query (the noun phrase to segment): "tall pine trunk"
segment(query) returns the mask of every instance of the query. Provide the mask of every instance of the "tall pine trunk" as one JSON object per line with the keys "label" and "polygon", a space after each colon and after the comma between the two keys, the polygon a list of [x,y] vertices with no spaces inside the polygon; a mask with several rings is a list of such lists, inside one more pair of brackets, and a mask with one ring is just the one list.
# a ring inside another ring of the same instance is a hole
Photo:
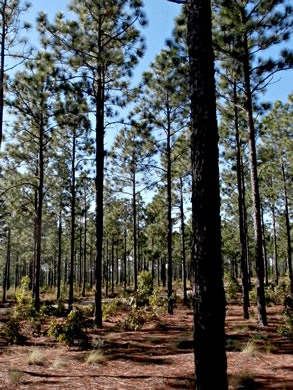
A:
{"label": "tall pine trunk", "polygon": [[[103,202],[104,178],[104,152],[105,154],[104,145],[104,78],[102,66],[99,66],[98,72],[98,76],[96,100],[96,177],[95,181],[96,201],[96,250],[95,273],[95,322],[98,327],[102,329],[102,260],[103,238],[103,221],[104,217]],[[102,51],[101,44],[101,31],[99,31],[98,48],[100,52]],[[101,27],[101,19],[99,23]]]}
{"label": "tall pine trunk", "polygon": [[257,169],[256,149],[255,138],[255,130],[253,116],[252,101],[250,81],[250,74],[249,53],[247,36],[244,32],[243,38],[245,50],[245,53],[243,61],[243,65],[245,84],[245,93],[246,99],[245,106],[247,118],[249,145],[249,154],[251,178],[251,189],[253,205],[254,224],[255,244],[255,259],[256,265],[257,287],[257,295],[258,319],[259,325],[263,326],[267,325],[267,320],[264,289],[264,261],[262,247],[261,207],[260,202],[259,187]]}
{"label": "tall pine trunk", "polygon": [[181,176],[180,179],[180,211],[181,231],[181,248],[182,268],[182,273],[183,293],[183,302],[185,306],[187,303],[187,296],[186,275],[186,261],[185,240],[185,236],[184,215],[184,209],[183,188],[183,180]]}
{"label": "tall pine trunk", "polygon": [[69,310],[70,312],[72,309],[74,298],[74,269],[75,247],[75,209],[76,199],[75,176],[75,168],[76,146],[76,140],[75,129],[73,134],[72,157],[72,164],[71,168],[72,172],[71,195],[71,242],[70,259],[70,263],[69,286],[69,298],[68,302]]}
{"label": "tall pine trunk", "polygon": [[43,123],[43,118],[41,118],[40,130],[39,149],[39,177],[37,210],[36,238],[36,249],[35,282],[34,284],[35,288],[34,305],[36,310],[39,311],[40,305],[40,282],[41,260],[41,255],[42,233],[42,223],[43,207],[43,203],[44,171],[44,154],[43,156],[44,148],[44,142],[43,138],[44,134]]}
{"label": "tall pine trunk", "polygon": [[85,210],[84,229],[84,250],[83,269],[83,279],[82,296],[85,297],[86,288],[87,276],[87,207],[86,194],[85,196]]}
{"label": "tall pine trunk", "polygon": [[289,275],[290,283],[290,289],[292,296],[293,294],[293,283],[292,262],[292,254],[291,245],[290,224],[290,220],[289,213],[288,200],[287,191],[286,178],[285,169],[283,163],[282,163],[281,167],[283,183],[283,191],[284,195],[285,213],[286,224],[287,238],[287,258]]}
{"label": "tall pine trunk", "polygon": [[271,208],[272,214],[273,233],[273,250],[275,274],[275,284],[278,285],[279,281],[279,275],[278,258],[277,239],[276,232],[275,213],[275,203],[273,199]]}
{"label": "tall pine trunk", "polygon": [[62,208],[60,204],[59,218],[58,235],[58,253],[57,272],[57,300],[59,300],[61,295],[61,269],[62,249]]}
{"label": "tall pine trunk", "polygon": [[234,110],[235,128],[236,148],[237,170],[238,203],[239,225],[240,235],[241,257],[242,290],[243,308],[244,319],[249,319],[249,313],[248,309],[250,304],[249,299],[248,277],[247,262],[247,250],[246,239],[244,222],[243,207],[244,202],[242,189],[241,166],[241,152],[239,130],[239,121],[238,114],[237,101],[236,82],[234,82],[233,89],[234,94],[233,98],[234,100]]}
{"label": "tall pine trunk", "polygon": [[133,224],[133,254],[134,282],[134,290],[136,291],[138,286],[137,281],[137,273],[138,269],[137,260],[137,217],[136,196],[136,174],[135,169],[133,166],[132,173],[132,204]]}
{"label": "tall pine trunk", "polygon": [[172,286],[172,279],[173,273],[172,266],[172,186],[171,163],[171,124],[170,115],[169,100],[169,96],[167,96],[167,107],[166,105],[167,113],[167,151],[166,149],[167,155],[167,209],[168,231],[167,239],[168,253],[168,313],[173,315],[173,309]]}
{"label": "tall pine trunk", "polygon": [[196,389],[201,390],[213,389],[216,383],[218,389],[224,390],[228,389],[227,376],[227,363],[225,351],[225,297],[222,276],[220,207],[218,157],[218,133],[216,117],[216,108],[214,70],[214,57],[212,47],[211,20],[211,3],[207,0],[188,0],[187,4],[188,16],[188,44],[190,64],[191,112],[191,125],[192,135],[191,139],[192,157],[192,198],[193,250],[194,338],[195,371]]}

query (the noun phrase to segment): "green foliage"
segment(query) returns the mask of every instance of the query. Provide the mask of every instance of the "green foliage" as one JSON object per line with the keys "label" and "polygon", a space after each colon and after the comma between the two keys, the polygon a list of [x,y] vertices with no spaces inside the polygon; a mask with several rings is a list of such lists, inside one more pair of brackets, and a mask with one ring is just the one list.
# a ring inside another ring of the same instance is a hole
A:
{"label": "green foliage", "polygon": [[152,273],[145,270],[144,270],[140,272],[138,276],[138,287],[137,292],[139,299],[145,300],[146,299],[152,294],[153,290],[153,286]]}
{"label": "green foliage", "polygon": [[283,312],[284,316],[284,320],[283,324],[278,327],[277,332],[284,337],[293,338],[293,297],[291,296],[287,296],[284,301],[284,310]]}
{"label": "green foliage", "polygon": [[157,315],[161,314],[163,310],[165,310],[164,305],[165,307],[167,302],[165,297],[160,296],[162,290],[158,287],[154,289],[152,295],[150,295],[149,299],[149,303],[151,307],[154,314]]}
{"label": "green foliage", "polygon": [[71,346],[75,344],[73,343],[77,340],[83,345],[88,344],[88,337],[87,330],[93,326],[92,321],[88,320],[84,315],[82,311],[75,309],[69,313],[65,322],[63,323],[59,322],[55,319],[51,322],[48,331],[48,335],[54,337],[59,341]]}
{"label": "green foliage", "polygon": [[147,312],[147,310],[146,306],[142,308],[132,308],[132,310],[126,319],[126,320],[120,323],[120,328],[124,330],[131,331],[137,331],[141,329],[144,323],[148,320],[150,316]]}
{"label": "green foliage", "polygon": [[30,281],[30,277],[26,276],[22,278],[20,287],[16,289],[16,299],[15,316],[21,318],[23,318],[34,317],[35,314],[35,310],[33,304],[32,292],[29,289]]}
{"label": "green foliage", "polygon": [[102,305],[102,311],[103,319],[106,320],[110,317],[116,314],[120,309],[122,304],[121,300],[117,297],[115,298],[109,302]]}
{"label": "green foliage", "polygon": [[11,318],[0,331],[0,335],[6,339],[10,344],[22,344],[24,340],[24,336],[20,333],[21,326],[19,320],[15,318]]}
{"label": "green foliage", "polygon": [[241,292],[241,288],[236,278],[231,276],[229,279],[228,284],[226,291],[227,297],[230,299],[235,299],[237,294],[237,293]]}

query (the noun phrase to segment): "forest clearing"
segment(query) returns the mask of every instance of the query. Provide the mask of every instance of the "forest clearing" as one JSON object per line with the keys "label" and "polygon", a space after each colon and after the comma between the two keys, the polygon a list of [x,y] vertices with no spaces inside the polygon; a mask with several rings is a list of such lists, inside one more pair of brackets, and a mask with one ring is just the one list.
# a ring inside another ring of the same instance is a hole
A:
{"label": "forest clearing", "polygon": [[0,370],[0,385],[4,389],[193,389],[197,390],[260,389],[293,389],[293,269],[292,265],[293,135],[292,49],[293,13],[292,0],[52,0],[48,1],[0,0]]}
{"label": "forest clearing", "polygon": [[[54,317],[61,323],[65,321],[65,317],[56,317],[47,314],[43,319],[31,317],[21,320],[19,332],[25,338],[20,338],[17,345],[8,345],[6,337],[0,339],[0,388],[8,390],[17,389],[73,389],[84,390],[115,389],[120,390],[139,389],[194,389],[194,364],[192,323],[193,319],[193,310],[183,305],[181,294],[177,296],[173,315],[166,313],[166,293],[161,292],[157,298],[155,305],[145,308],[142,304],[134,309],[129,303],[131,295],[123,294],[119,297],[108,299],[104,307],[105,318],[103,329],[89,327],[86,331],[88,338],[83,346],[84,339],[82,334],[76,334],[77,339],[65,344],[48,335],[48,328]],[[252,305],[249,320],[244,320],[239,292],[234,292],[234,299],[228,299],[226,318],[226,344],[228,367],[229,389],[293,389],[293,341],[291,337],[285,337],[280,330],[284,325],[283,305],[271,302],[267,310],[269,326],[259,327],[256,321],[256,308]],[[76,310],[80,310],[93,322],[90,311],[94,297],[89,293],[86,298],[79,298],[75,306]],[[0,306],[0,324],[2,332],[15,307],[12,301]],[[42,295],[47,301],[47,312],[49,313],[50,301],[54,296],[52,291]],[[136,317],[125,325],[134,311]]]}

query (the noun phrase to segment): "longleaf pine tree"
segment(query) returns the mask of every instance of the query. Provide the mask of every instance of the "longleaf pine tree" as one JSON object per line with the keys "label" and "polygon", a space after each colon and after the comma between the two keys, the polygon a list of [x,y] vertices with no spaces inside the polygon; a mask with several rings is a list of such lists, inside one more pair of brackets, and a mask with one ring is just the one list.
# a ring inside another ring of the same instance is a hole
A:
{"label": "longleaf pine tree", "polygon": [[[45,15],[41,14],[39,18],[39,28],[42,32],[44,41],[49,42],[54,46],[57,56],[61,62],[71,67],[71,75],[79,76],[84,82],[89,101],[92,107],[95,119],[96,151],[96,178],[95,182],[96,200],[96,251],[95,274],[96,293],[95,298],[95,321],[98,327],[102,327],[102,260],[103,238],[103,198],[104,176],[104,138],[105,130],[114,114],[111,105],[117,105],[124,106],[127,102],[129,95],[127,89],[132,70],[143,53],[144,43],[137,26],[145,24],[141,0],[90,0],[82,2],[75,0],[71,0],[69,8],[76,16],[73,20],[66,20],[63,14],[58,14],[54,25],[49,24]],[[111,103],[106,107],[107,102]]]}

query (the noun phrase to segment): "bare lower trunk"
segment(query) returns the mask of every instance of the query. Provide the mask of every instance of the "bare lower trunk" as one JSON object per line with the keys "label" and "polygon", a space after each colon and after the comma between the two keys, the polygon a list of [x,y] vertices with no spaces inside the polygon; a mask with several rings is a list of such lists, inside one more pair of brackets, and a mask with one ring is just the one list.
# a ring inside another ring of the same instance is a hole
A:
{"label": "bare lower trunk", "polygon": [[218,132],[216,118],[216,112],[214,70],[211,30],[211,5],[209,0],[188,0],[187,4],[188,16],[188,43],[190,62],[191,115],[191,124],[192,136],[191,140],[192,162],[192,206],[193,240],[192,251],[193,255],[194,333],[195,377],[195,389],[200,390],[215,389],[215,382],[218,389],[224,390],[228,389],[227,376],[227,363],[225,351],[225,299],[222,275],[219,180],[218,157]]}

